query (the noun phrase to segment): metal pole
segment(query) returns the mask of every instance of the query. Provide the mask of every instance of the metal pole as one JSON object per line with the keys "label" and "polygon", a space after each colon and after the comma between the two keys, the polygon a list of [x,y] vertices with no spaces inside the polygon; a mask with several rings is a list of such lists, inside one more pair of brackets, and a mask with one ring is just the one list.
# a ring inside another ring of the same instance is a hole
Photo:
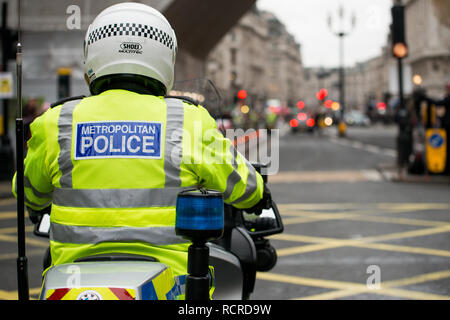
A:
{"label": "metal pole", "polygon": [[402,59],[400,58],[398,58],[398,76],[399,94],[399,109],[404,109],[405,107],[404,101],[403,84],[403,66]]}
{"label": "metal pole", "polygon": [[341,107],[341,117],[342,121],[344,121],[345,105],[345,80],[344,59],[344,41],[345,33],[341,32],[340,34],[339,32],[340,46],[340,60],[339,81],[339,96]]}
{"label": "metal pole", "polygon": [[332,18],[329,14],[328,21],[329,29],[337,36],[339,37],[339,76],[339,92],[340,114],[338,128],[340,138],[341,137],[345,137],[347,128],[345,122],[344,117],[346,109],[345,92],[345,77],[344,54],[344,39],[354,28],[356,23],[356,19],[354,13],[351,19],[352,26],[350,30],[344,32],[344,11],[341,5],[338,12],[340,27],[339,32],[333,32],[332,23]]}
{"label": "metal pole", "polygon": [[17,225],[18,247],[17,269],[18,283],[18,296],[19,300],[29,300],[28,263],[26,255],[25,213],[24,194],[24,132],[23,117],[22,94],[22,49],[20,31],[20,0],[19,0],[18,7],[18,39],[16,59],[17,83],[17,107],[16,130],[16,149],[17,155],[16,160],[17,172],[16,176],[17,198]]}
{"label": "metal pole", "polygon": [[403,175],[404,166],[408,164],[408,158],[411,152],[412,148],[412,135],[409,110],[406,109],[403,93],[403,68],[402,59],[398,57],[398,69],[399,101],[397,116],[397,119],[399,127],[397,142],[398,158],[398,177],[400,180],[403,179]]}

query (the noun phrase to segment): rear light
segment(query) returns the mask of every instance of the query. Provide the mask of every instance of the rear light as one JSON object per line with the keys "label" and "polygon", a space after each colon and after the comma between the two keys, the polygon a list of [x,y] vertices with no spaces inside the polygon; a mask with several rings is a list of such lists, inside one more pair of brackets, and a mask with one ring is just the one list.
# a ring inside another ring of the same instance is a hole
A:
{"label": "rear light", "polygon": [[386,109],[387,107],[386,103],[382,102],[378,102],[380,103],[377,103],[377,108],[380,109]]}
{"label": "rear light", "polygon": [[298,122],[296,119],[291,119],[289,123],[290,123],[290,126],[294,128],[295,127],[297,127],[299,123]]}
{"label": "rear light", "polygon": [[309,118],[306,122],[306,125],[309,127],[313,127],[315,124],[315,120],[313,118]]}

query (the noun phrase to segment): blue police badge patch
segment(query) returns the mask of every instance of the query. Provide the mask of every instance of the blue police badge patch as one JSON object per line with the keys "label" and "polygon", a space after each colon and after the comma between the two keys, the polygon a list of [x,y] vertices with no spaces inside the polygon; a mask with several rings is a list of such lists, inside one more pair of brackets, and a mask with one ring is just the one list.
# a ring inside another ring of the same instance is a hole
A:
{"label": "blue police badge patch", "polygon": [[74,160],[105,158],[140,158],[161,159],[162,123],[158,122],[124,121],[109,121],[107,122],[91,122],[77,123],[76,127],[75,148]]}

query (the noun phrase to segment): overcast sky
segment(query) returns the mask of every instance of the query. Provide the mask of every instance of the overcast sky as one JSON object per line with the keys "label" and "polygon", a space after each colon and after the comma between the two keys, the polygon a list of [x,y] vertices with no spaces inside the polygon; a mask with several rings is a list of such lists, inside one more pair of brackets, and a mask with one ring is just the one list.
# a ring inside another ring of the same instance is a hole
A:
{"label": "overcast sky", "polygon": [[287,29],[296,39],[300,44],[304,66],[323,66],[334,67],[339,65],[338,37],[334,36],[328,27],[328,17],[331,13],[335,31],[339,30],[339,21],[338,10],[341,3],[344,10],[344,19],[348,25],[346,29],[350,29],[350,24],[352,13],[356,15],[356,27],[345,39],[345,65],[353,65],[357,62],[361,62],[381,54],[381,49],[386,43],[391,17],[390,9],[392,5],[392,0],[261,0],[257,0],[257,5],[259,9],[273,12],[285,25]]}

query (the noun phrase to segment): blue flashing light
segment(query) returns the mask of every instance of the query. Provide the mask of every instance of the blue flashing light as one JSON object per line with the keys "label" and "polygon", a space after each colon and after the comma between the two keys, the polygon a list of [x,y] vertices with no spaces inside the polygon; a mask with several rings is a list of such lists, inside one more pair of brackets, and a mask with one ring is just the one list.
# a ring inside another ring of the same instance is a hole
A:
{"label": "blue flashing light", "polygon": [[220,192],[208,190],[207,193],[202,193],[197,190],[195,191],[182,192],[177,196],[176,213],[176,228],[184,230],[204,231],[213,230],[221,230],[224,226],[224,210],[223,199]]}

